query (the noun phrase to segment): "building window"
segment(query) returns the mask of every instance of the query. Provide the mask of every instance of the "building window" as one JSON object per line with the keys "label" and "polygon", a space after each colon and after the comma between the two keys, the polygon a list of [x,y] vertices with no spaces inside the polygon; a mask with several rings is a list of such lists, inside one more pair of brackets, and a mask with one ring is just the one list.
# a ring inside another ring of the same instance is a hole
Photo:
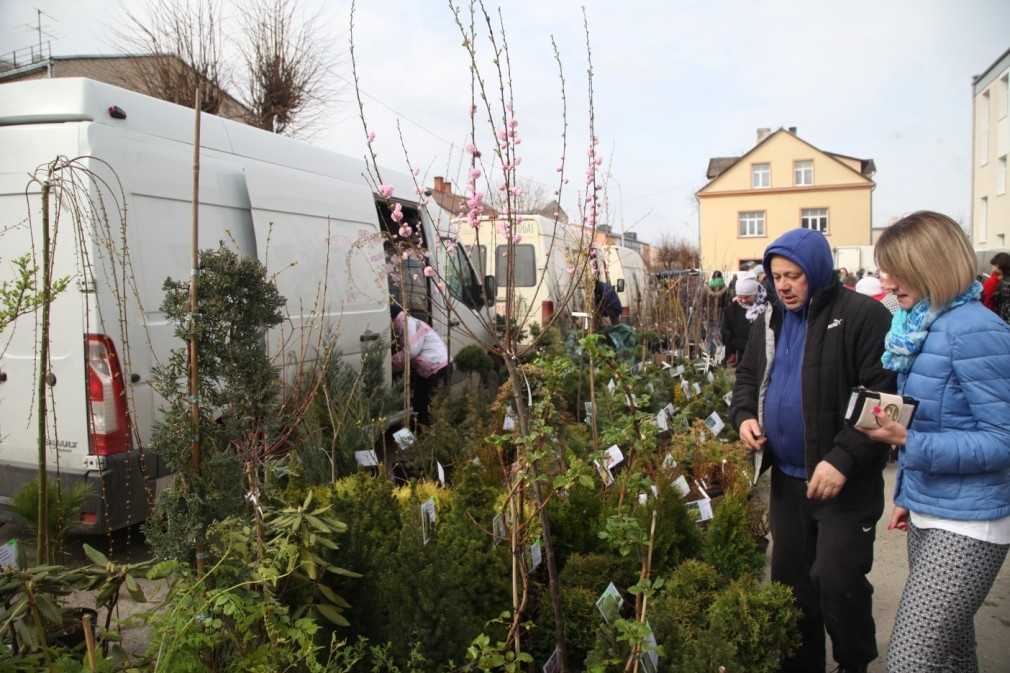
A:
{"label": "building window", "polygon": [[813,185],[813,160],[794,161],[794,182],[795,186],[809,186]]}
{"label": "building window", "polygon": [[749,212],[741,212],[739,218],[740,227],[739,228],[739,233],[741,237],[756,237],[765,236],[765,211],[751,211]]}
{"label": "building window", "polygon": [[1005,155],[997,159],[996,184],[996,194],[1001,195],[1005,194],[1007,190],[1007,156]]}
{"label": "building window", "polygon": [[752,164],[752,188],[757,189],[770,188],[770,164],[766,163]]}
{"label": "building window", "polygon": [[824,208],[816,208],[814,209],[802,209],[801,214],[801,227],[807,229],[818,231],[828,234],[828,209]]}
{"label": "building window", "polygon": [[978,114],[979,114],[979,145],[978,149],[979,159],[979,165],[983,166],[988,164],[989,139],[990,127],[990,93],[987,89],[981,96]]}
{"label": "building window", "polygon": [[1005,75],[1000,81],[999,92],[998,90],[999,98],[998,105],[999,119],[1006,118],[1010,109],[1010,75]]}
{"label": "building window", "polygon": [[984,243],[987,241],[988,217],[988,197],[982,197],[980,204],[978,218],[977,243]]}

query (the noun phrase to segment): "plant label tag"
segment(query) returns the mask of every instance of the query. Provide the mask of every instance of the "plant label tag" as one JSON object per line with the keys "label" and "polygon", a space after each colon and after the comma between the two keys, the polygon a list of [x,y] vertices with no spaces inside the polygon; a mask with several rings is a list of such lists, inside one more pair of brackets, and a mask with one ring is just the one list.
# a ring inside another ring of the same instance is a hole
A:
{"label": "plant label tag", "polygon": [[607,459],[607,468],[611,470],[624,460],[624,455],[616,443],[604,451]]}
{"label": "plant label tag", "polygon": [[533,569],[537,568],[542,562],[542,554],[541,547],[539,542],[534,542],[529,549],[531,564]]}
{"label": "plant label tag", "polygon": [[13,538],[0,547],[0,567],[16,566],[17,539]]}
{"label": "plant label tag", "polygon": [[714,435],[717,435],[726,427],[720,416],[717,412],[713,411],[705,420],[705,424]]}
{"label": "plant label tag", "polygon": [[513,415],[513,411],[511,406],[506,406],[506,412],[503,423],[503,431],[512,431],[515,427],[515,421]]}
{"label": "plant label tag", "polygon": [[355,451],[355,457],[357,464],[363,467],[376,467],[378,464],[377,453],[373,450],[366,450],[364,451]]}
{"label": "plant label tag", "polygon": [[420,506],[422,522],[423,543],[427,544],[433,533],[436,520],[436,513],[434,497],[431,497]]}
{"label": "plant label tag", "polygon": [[707,521],[713,517],[713,512],[711,503],[711,499],[706,498],[700,499],[686,503],[687,507],[698,511],[698,517],[697,521]]}
{"label": "plant label tag", "polygon": [[415,437],[409,428],[401,428],[392,435],[394,439],[401,450],[408,448],[415,441]]}
{"label": "plant label tag", "polygon": [[620,610],[624,603],[623,598],[612,581],[597,600],[596,605],[607,623],[613,623],[615,619],[619,616]]}

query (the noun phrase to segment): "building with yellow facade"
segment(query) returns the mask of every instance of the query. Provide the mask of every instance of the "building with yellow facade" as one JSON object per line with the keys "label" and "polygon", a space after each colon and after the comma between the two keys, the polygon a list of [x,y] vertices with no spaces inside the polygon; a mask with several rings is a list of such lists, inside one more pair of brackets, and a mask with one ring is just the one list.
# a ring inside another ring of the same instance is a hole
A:
{"label": "building with yellow facade", "polygon": [[710,181],[697,193],[700,215],[699,240],[702,269],[733,272],[748,267],[750,263],[760,260],[767,245],[788,230],[800,227],[821,230],[834,248],[871,245],[872,205],[874,162],[820,150],[797,136],[795,127],[774,131],[759,128],[756,145],[742,157],[723,157],[710,159],[707,176]]}

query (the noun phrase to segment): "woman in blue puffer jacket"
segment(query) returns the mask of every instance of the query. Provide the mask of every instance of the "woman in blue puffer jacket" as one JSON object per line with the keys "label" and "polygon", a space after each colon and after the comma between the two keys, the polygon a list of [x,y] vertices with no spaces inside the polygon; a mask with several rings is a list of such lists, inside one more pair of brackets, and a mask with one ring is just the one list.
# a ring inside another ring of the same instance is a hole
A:
{"label": "woman in blue puffer jacket", "polygon": [[908,531],[909,573],[888,650],[888,673],[956,671],[978,671],[973,618],[989,591],[1010,547],[1010,327],[980,302],[981,286],[975,279],[975,253],[960,226],[945,215],[921,210],[905,217],[884,231],[874,249],[884,290],[894,295],[901,306],[885,339],[884,366],[898,373],[898,392],[918,399],[919,407],[908,431],[875,408],[879,428],[864,431],[873,439],[899,446],[899,468],[890,527]]}

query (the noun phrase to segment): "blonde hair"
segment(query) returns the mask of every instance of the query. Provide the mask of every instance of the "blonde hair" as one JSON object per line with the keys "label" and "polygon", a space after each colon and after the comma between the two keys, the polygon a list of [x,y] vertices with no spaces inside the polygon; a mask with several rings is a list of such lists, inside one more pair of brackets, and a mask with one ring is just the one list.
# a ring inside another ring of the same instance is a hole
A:
{"label": "blonde hair", "polygon": [[968,289],[975,281],[976,260],[974,251],[965,233],[957,223],[945,215],[930,211],[919,211],[906,216],[884,230],[874,248],[874,259],[879,269],[898,278],[934,306],[942,306]]}

